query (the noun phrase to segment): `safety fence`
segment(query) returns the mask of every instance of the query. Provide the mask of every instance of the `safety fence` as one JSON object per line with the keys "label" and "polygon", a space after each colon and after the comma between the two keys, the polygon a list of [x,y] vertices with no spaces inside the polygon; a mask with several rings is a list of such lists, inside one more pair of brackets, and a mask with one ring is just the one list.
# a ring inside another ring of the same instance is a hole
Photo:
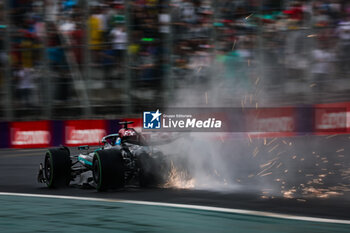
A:
{"label": "safety fence", "polygon": [[[249,113],[239,120],[245,122],[238,122],[229,117],[226,118],[228,122],[241,125],[245,125],[243,130],[232,130],[221,133],[228,136],[234,132],[250,137],[283,137],[305,135],[321,135],[344,134],[350,134],[350,102],[322,104],[304,107],[297,106],[274,110],[268,109],[260,111],[258,115],[253,116]],[[67,146],[90,145],[99,145],[103,136],[112,133],[117,133],[121,126],[117,123],[126,120],[135,121],[129,126],[135,128],[139,132],[142,128],[142,118],[129,119],[94,120],[31,121],[29,122],[0,122],[0,148],[39,148],[63,145]]]}

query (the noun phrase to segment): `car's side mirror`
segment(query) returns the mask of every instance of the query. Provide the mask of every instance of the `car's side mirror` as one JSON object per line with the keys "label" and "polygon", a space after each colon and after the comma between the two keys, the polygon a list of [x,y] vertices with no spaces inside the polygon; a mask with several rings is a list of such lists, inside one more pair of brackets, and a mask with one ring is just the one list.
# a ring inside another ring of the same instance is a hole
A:
{"label": "car's side mirror", "polygon": [[88,150],[89,148],[89,146],[87,145],[82,145],[84,146],[80,146],[79,145],[78,150]]}

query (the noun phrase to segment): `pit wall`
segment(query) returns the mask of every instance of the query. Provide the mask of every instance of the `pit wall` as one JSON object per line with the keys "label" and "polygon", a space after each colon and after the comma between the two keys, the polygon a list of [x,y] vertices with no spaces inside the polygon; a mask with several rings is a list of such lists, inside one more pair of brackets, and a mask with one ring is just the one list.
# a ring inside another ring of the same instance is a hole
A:
{"label": "pit wall", "polygon": [[[103,136],[113,133],[117,133],[120,128],[119,121],[130,120],[136,122],[130,126],[140,131],[142,126],[142,118],[135,118],[133,119],[95,120],[36,121],[24,122],[0,122],[0,148],[43,148],[63,145],[67,146],[90,145],[99,145]],[[283,137],[305,135],[320,135],[343,134],[350,134],[350,102],[341,102],[343,103],[321,104],[304,107],[289,107],[275,113],[272,111],[264,112],[257,117],[241,119],[248,129],[252,125],[261,129],[259,133],[243,133],[249,137]],[[273,127],[275,132],[271,132],[271,127]]]}

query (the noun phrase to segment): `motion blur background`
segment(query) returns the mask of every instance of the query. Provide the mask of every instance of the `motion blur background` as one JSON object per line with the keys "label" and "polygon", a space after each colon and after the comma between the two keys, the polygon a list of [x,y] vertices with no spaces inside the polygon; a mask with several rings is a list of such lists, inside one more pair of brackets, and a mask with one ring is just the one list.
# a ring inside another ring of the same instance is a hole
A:
{"label": "motion blur background", "polygon": [[[275,135],[251,134],[191,134],[163,147],[164,153],[181,161],[183,155],[187,156],[186,168],[191,172],[191,180],[179,170],[171,174],[169,187],[225,191],[250,190],[265,199],[281,196],[288,199],[295,197],[339,198],[344,209],[349,206],[350,194],[349,125],[350,99],[350,1],[336,0],[295,1],[289,0],[54,0],[0,0],[0,148],[23,148],[59,146],[99,145],[102,137],[117,130],[117,122],[123,119],[133,119],[137,124],[131,127],[141,127],[141,112],[173,107],[204,108],[214,111],[224,107],[252,108],[289,106],[293,108],[276,115],[260,115],[265,128],[283,132]],[[27,192],[37,186],[34,173],[23,173],[23,177],[17,176],[18,167],[24,166],[32,172],[42,160],[38,153],[27,165],[17,153],[37,153],[15,150],[13,156],[5,149],[1,161],[3,177],[0,187],[18,192],[18,187]],[[304,111],[304,107],[332,109],[318,112]],[[243,125],[245,122],[232,120],[232,124]],[[340,113],[331,107],[342,107]],[[14,170],[12,164],[18,164]]]}
{"label": "motion blur background", "polygon": [[160,107],[174,104],[174,99],[183,93],[195,93],[196,106],[204,106],[214,98],[210,91],[216,88],[217,107],[249,105],[256,106],[279,106],[309,104],[350,100],[350,83],[348,79],[350,72],[350,2],[343,0],[295,1],[287,0],[130,0],[2,0],[0,4],[0,114],[1,120],[71,119],[78,118],[105,118],[139,113],[150,107]]}

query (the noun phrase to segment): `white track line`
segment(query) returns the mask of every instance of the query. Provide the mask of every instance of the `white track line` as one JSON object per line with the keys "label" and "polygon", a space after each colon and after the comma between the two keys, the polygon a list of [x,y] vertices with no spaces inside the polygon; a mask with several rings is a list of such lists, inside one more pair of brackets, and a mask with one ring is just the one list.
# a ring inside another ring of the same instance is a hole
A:
{"label": "white track line", "polygon": [[217,207],[205,206],[182,204],[167,203],[157,202],[141,201],[127,200],[117,199],[95,198],[86,197],[66,196],[54,195],[36,194],[20,193],[0,192],[0,196],[10,196],[31,197],[54,198],[58,199],[81,200],[91,201],[108,202],[121,203],[141,205],[157,206],[168,207],[172,207],[190,209],[212,211],[237,214],[241,214],[257,216],[266,217],[285,219],[292,220],[308,221],[312,222],[329,223],[342,224],[346,224],[350,225],[350,220],[343,220],[322,218],[302,216],[291,215],[287,214],[279,214],[270,212],[238,209],[225,208]]}

